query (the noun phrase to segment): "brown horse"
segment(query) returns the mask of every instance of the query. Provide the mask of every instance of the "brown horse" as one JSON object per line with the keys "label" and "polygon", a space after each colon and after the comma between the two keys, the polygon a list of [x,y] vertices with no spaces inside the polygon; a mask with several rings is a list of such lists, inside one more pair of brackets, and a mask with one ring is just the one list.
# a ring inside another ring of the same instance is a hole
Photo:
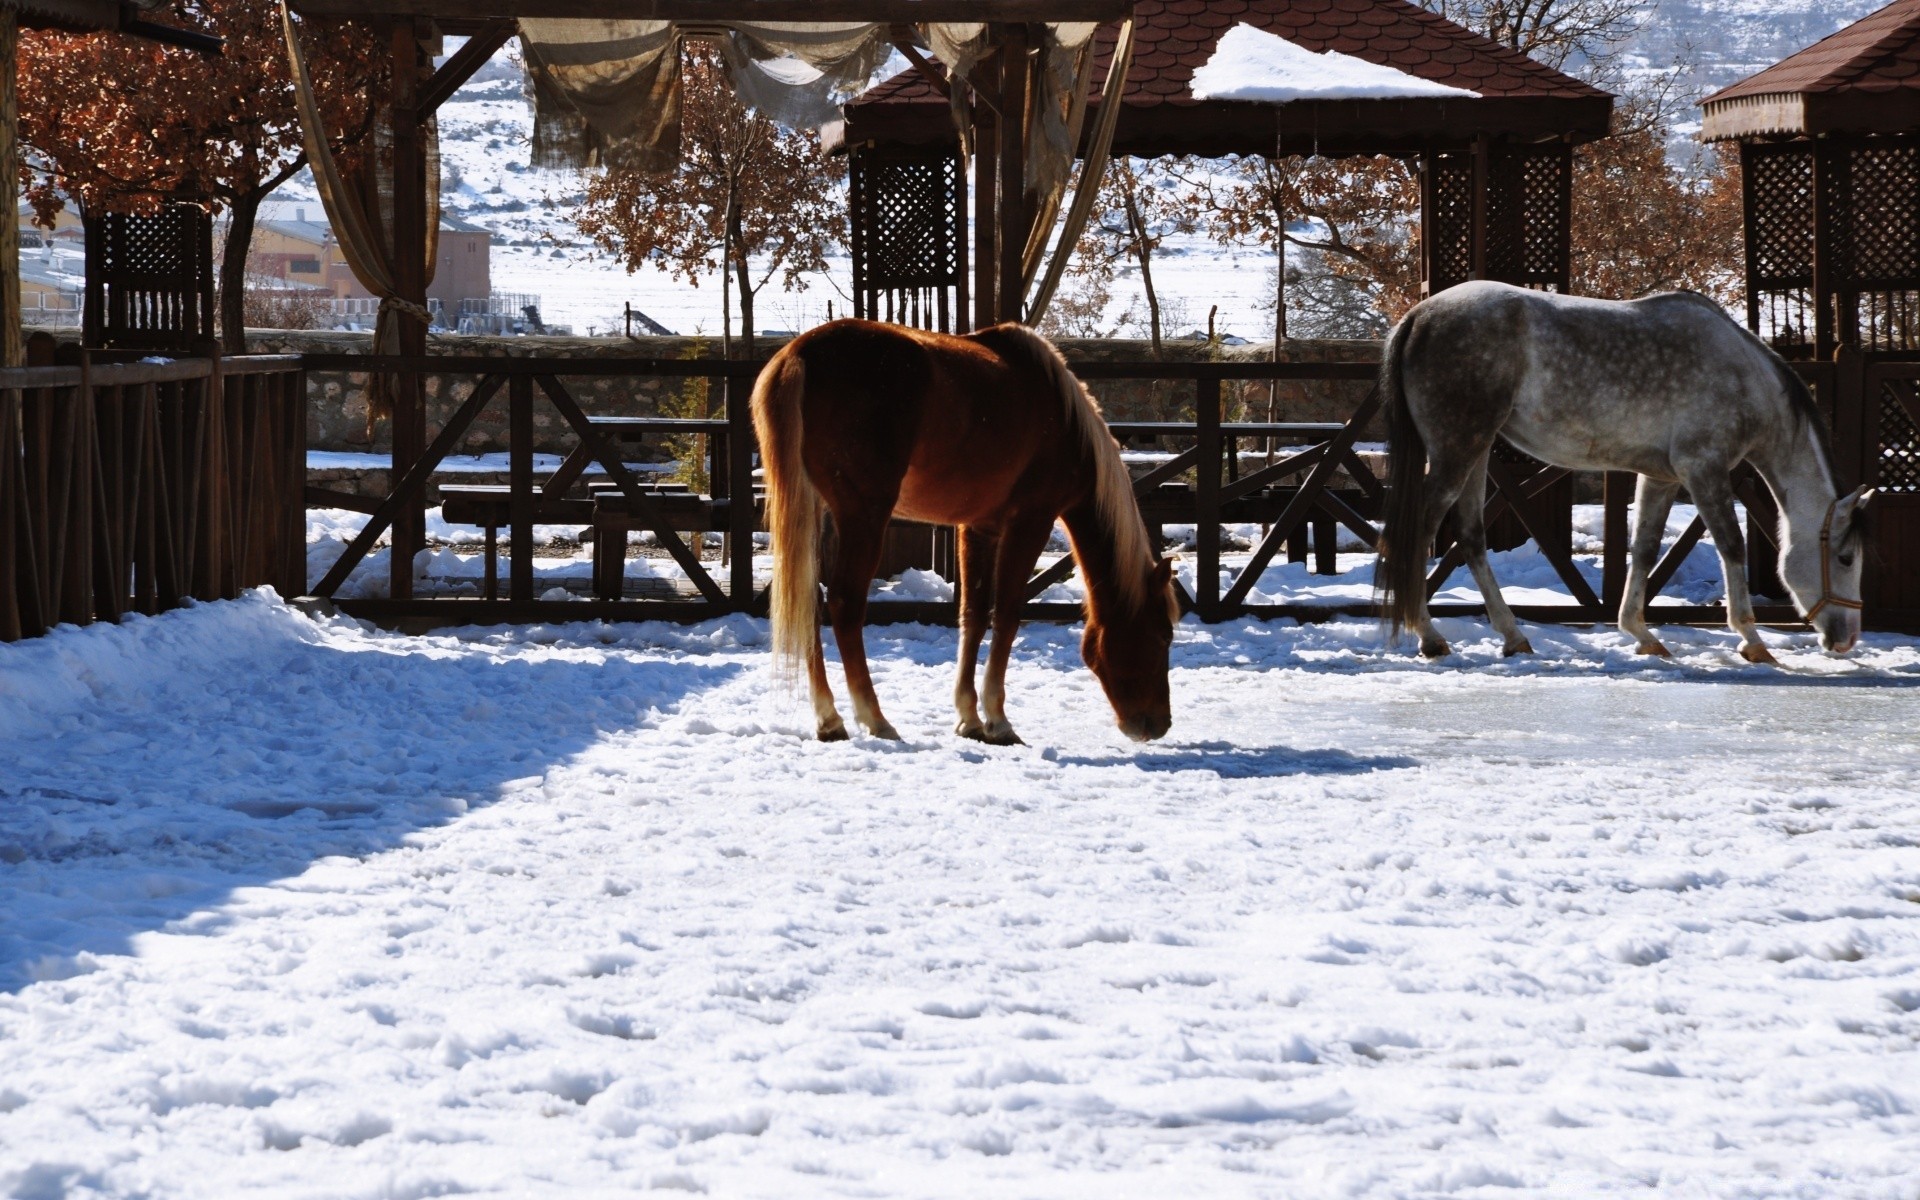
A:
{"label": "brown horse", "polygon": [[[1004,674],[1030,575],[1057,519],[1063,519],[1088,592],[1083,658],[1101,683],[1124,733],[1137,740],[1157,738],[1169,729],[1168,654],[1176,612],[1169,562],[1153,553],[1121,456],[1092,399],[1048,340],[1013,323],[959,337],[843,318],[803,334],[774,356],[757,380],[751,406],[766,470],[775,566],[771,611],[776,661],[789,670],[806,667],[821,741],[846,738],[825,673],[818,616],[819,548],[823,510],[833,515],[839,549],[828,580],[828,608],[858,720],[873,736],[897,739],[874,694],[861,635],[868,595],[890,516],[959,526],[961,638],[955,701],[960,735],[997,744],[1020,742],[1004,713]],[[989,618],[995,631],[982,695],[974,691],[974,665]]]}

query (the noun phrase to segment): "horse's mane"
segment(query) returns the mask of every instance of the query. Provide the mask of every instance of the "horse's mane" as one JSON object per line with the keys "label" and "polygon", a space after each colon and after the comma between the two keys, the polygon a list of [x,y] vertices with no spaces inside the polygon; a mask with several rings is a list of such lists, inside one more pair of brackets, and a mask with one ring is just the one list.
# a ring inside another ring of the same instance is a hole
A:
{"label": "horse's mane", "polygon": [[1060,352],[1047,338],[1025,326],[1009,323],[986,331],[1024,349],[1063,401],[1069,426],[1079,434],[1095,469],[1094,507],[1112,540],[1116,567],[1114,583],[1126,607],[1136,611],[1145,599],[1146,568],[1155,557],[1135,500],[1131,477],[1120,455],[1119,447],[1108,429],[1098,403],[1072,371]]}
{"label": "horse's mane", "polygon": [[1711,311],[1738,331],[1766,358],[1780,382],[1796,421],[1796,432],[1810,432],[1828,479],[1837,485],[1838,476],[1825,421],[1808,386],[1773,347],[1739,322],[1719,303],[1705,294],[1689,289],[1677,289],[1642,298],[1652,300],[1671,298],[1692,302]]}
{"label": "horse's mane", "polygon": [[1754,340],[1768,356],[1788,398],[1789,405],[1801,429],[1810,432],[1829,482],[1837,488],[1839,476],[1835,464],[1825,421],[1807,384],[1772,347],[1755,337]]}

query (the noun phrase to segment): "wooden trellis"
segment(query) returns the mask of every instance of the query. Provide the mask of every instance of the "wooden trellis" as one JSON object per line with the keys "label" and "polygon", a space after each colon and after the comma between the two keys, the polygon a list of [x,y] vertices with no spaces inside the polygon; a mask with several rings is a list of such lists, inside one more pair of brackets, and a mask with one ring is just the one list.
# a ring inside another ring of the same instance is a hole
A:
{"label": "wooden trellis", "polygon": [[84,325],[85,343],[91,347],[185,354],[203,348],[214,335],[213,257],[210,212],[196,204],[174,204],[153,215],[105,213],[86,220],[86,283]]}
{"label": "wooden trellis", "polygon": [[1483,143],[1467,150],[1439,150],[1422,157],[1422,217],[1423,261],[1429,294],[1471,279],[1489,279],[1564,292],[1570,287],[1571,147],[1562,141],[1542,144]]}
{"label": "wooden trellis", "polygon": [[966,182],[960,159],[952,150],[943,148],[859,147],[849,154],[849,197],[855,316],[949,332],[967,323]]}

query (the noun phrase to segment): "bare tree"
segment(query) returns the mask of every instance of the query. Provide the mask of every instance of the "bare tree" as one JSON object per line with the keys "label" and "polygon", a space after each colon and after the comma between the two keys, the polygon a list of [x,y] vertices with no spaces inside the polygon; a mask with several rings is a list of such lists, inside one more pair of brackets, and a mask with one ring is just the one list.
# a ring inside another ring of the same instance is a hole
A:
{"label": "bare tree", "polygon": [[1623,45],[1636,32],[1647,6],[1643,0],[1418,0],[1424,7],[1556,69],[1584,66],[1589,74],[1604,70]]}
{"label": "bare tree", "polygon": [[841,160],[824,157],[813,135],[784,129],[738,103],[718,55],[704,48],[688,48],[685,63],[681,165],[660,176],[615,169],[592,181],[574,218],[579,230],[622,261],[630,273],[651,262],[696,285],[717,269],[722,272],[723,301],[730,339],[732,293],[740,298],[740,327],[746,351],[752,354],[755,296],[778,275],[787,290],[797,288],[805,274],[824,269],[826,252],[844,240],[845,212],[838,185],[845,169]]}
{"label": "bare tree", "polygon": [[1102,180],[1094,215],[1075,253],[1090,263],[1105,263],[1110,272],[1120,261],[1130,260],[1140,271],[1148,312],[1148,326],[1153,352],[1158,357],[1162,348],[1162,305],[1152,278],[1152,258],[1168,234],[1186,228],[1190,206],[1180,193],[1185,181],[1162,160],[1140,160],[1118,157],[1112,159]]}

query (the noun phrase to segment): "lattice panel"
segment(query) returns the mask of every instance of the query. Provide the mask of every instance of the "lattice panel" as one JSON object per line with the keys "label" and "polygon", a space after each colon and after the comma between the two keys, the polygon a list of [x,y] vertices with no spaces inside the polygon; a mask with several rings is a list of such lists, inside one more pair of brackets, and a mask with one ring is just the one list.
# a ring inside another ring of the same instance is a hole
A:
{"label": "lattice panel", "polygon": [[1569,209],[1567,185],[1570,181],[1571,157],[1569,148],[1560,147],[1551,151],[1526,155],[1521,160],[1524,232],[1524,253],[1521,269],[1528,279],[1559,280],[1567,271]]}
{"label": "lattice panel", "polygon": [[94,346],[188,352],[213,335],[211,215],[197,205],[175,204],[154,215],[104,214],[87,222],[87,282],[85,324],[87,342]]}
{"label": "lattice panel", "polygon": [[1840,226],[1845,232],[1843,278],[1860,290],[1891,290],[1920,284],[1920,146],[1908,139],[1874,142],[1848,148],[1844,206],[1836,206]]}
{"label": "lattice panel", "polygon": [[1811,286],[1814,250],[1814,165],[1812,149],[1798,145],[1785,149],[1745,146],[1744,165],[1747,192],[1745,235],[1752,263],[1752,275],[1747,285],[1756,291]]}
{"label": "lattice panel", "polygon": [[1912,384],[1897,385],[1889,382],[1882,390],[1878,427],[1878,487],[1889,492],[1920,493],[1920,430],[1895,388]]}
{"label": "lattice panel", "polygon": [[918,151],[858,149],[850,157],[849,190],[856,310],[861,316],[930,328],[947,328],[955,311],[965,269],[964,192],[960,160],[950,150]]}
{"label": "lattice panel", "polygon": [[1429,292],[1437,292],[1471,277],[1473,265],[1473,172],[1471,156],[1463,154],[1432,154],[1427,158],[1423,199],[1426,209],[1423,228],[1430,242],[1425,251]]}
{"label": "lattice panel", "polygon": [[1487,274],[1492,279],[1523,285],[1559,283],[1565,276],[1567,211],[1563,199],[1570,158],[1563,146],[1501,151],[1490,161]]}

